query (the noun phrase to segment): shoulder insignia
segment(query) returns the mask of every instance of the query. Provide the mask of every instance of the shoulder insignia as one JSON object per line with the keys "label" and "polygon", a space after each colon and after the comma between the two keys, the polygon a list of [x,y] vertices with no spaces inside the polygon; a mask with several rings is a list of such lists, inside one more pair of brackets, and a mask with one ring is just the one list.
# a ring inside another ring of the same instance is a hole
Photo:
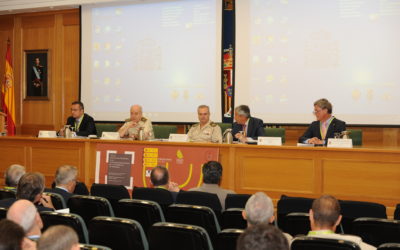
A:
{"label": "shoulder insignia", "polygon": [[216,123],[212,122],[210,124],[211,127],[216,127],[218,125]]}
{"label": "shoulder insignia", "polygon": [[147,118],[143,117],[142,116],[141,121],[146,122],[147,120]]}
{"label": "shoulder insignia", "polygon": [[192,125],[192,127],[198,127],[199,125],[199,123],[195,123],[197,124]]}

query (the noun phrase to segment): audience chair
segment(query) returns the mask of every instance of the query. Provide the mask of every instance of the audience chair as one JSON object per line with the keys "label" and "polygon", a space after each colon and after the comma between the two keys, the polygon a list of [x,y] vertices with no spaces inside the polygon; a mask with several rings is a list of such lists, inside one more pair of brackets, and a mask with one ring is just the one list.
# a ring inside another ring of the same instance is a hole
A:
{"label": "audience chair", "polygon": [[3,219],[5,219],[7,217],[7,213],[8,209],[6,208],[0,207],[0,220]]}
{"label": "audience chair", "polygon": [[133,199],[144,200],[148,200],[156,202],[160,205],[163,210],[164,215],[168,206],[174,203],[172,195],[170,191],[164,189],[158,188],[151,188],[135,187],[133,191],[132,196]]}
{"label": "audience chair", "polygon": [[358,218],[353,221],[353,227],[352,234],[360,236],[363,240],[365,242],[371,245],[378,246],[384,243],[400,243],[400,221],[396,220],[392,220],[371,218]]}
{"label": "audience chair", "polygon": [[215,242],[216,237],[220,230],[220,226],[216,216],[214,212],[211,208],[203,206],[197,206],[182,204],[174,204],[168,207],[167,212],[166,218],[167,222],[171,222],[178,223],[194,225],[202,227],[206,230],[212,242]]}
{"label": "audience chair", "polygon": [[145,235],[143,230],[141,226],[137,221],[129,219],[123,218],[111,217],[99,216],[92,219],[89,224],[89,240],[91,244],[95,244],[102,245],[109,247],[114,250],[124,250],[128,249],[147,250],[148,248],[148,243]]}
{"label": "audience chair", "polygon": [[15,198],[16,198],[16,192],[15,190],[1,189],[0,190],[0,200],[4,199]]}
{"label": "audience chair", "polygon": [[400,220],[400,204],[397,204],[396,207],[394,214],[394,219],[396,220]]}
{"label": "audience chair", "polygon": [[400,250],[400,244],[396,243],[386,243],[381,245],[376,249],[379,250]]}
{"label": "audience chair", "polygon": [[376,203],[368,202],[355,201],[339,200],[340,206],[341,206],[342,222],[341,222],[345,234],[352,234],[352,223],[355,219],[363,217],[378,218],[387,219],[386,211],[386,207],[384,205]]}
{"label": "audience chair", "polygon": [[307,213],[290,213],[285,216],[285,220],[284,231],[294,237],[297,235],[307,235],[308,233],[311,229],[310,225],[309,214]]}
{"label": "audience chair", "polygon": [[248,200],[251,196],[250,194],[227,194],[227,196],[225,200],[225,209],[234,208],[242,208],[244,209],[246,204]]}
{"label": "audience chair", "polygon": [[311,208],[314,199],[309,198],[295,197],[284,196],[283,194],[277,204],[277,223],[278,227],[284,231],[284,226],[285,228],[286,223],[285,219],[287,214],[296,212],[307,213],[308,213]]}
{"label": "audience chair", "polygon": [[82,243],[88,243],[88,231],[85,223],[81,217],[79,215],[71,213],[61,213],[48,211],[44,211],[39,213],[43,222],[43,227],[42,231],[44,232],[45,230],[51,226],[58,225],[65,225],[70,227],[74,229],[76,232],[79,238],[79,242]]}
{"label": "audience chair", "polygon": [[180,224],[164,222],[160,222],[154,224],[150,229],[148,239],[150,246],[150,250],[170,249],[179,250],[212,250],[213,248],[209,237],[205,229],[201,227],[192,225]]}
{"label": "audience chair", "polygon": [[176,125],[153,125],[153,127],[154,137],[158,139],[168,139],[170,134],[176,134],[178,129]]}
{"label": "audience chair", "polygon": [[176,201],[177,204],[184,204],[201,206],[205,206],[210,208],[214,211],[218,218],[220,217],[222,209],[221,203],[217,195],[212,193],[203,192],[197,191],[181,191],[178,195]]}
{"label": "audience chair", "polygon": [[349,136],[352,141],[353,146],[362,146],[362,130],[360,129],[347,129],[349,130],[346,130],[350,132]]}
{"label": "audience chair", "polygon": [[265,129],[264,127],[265,136],[268,137],[281,137],[282,139],[282,144],[286,143],[285,142],[285,128],[272,128],[266,127]]}
{"label": "audience chair", "polygon": [[122,185],[103,184],[99,184],[93,183],[90,190],[91,195],[105,198],[110,202],[112,206],[114,211],[117,209],[118,201],[122,199],[130,199],[130,195],[127,189]]}
{"label": "audience chair", "polygon": [[67,208],[66,203],[64,199],[61,194],[50,192],[45,192],[43,193],[51,197],[51,200],[53,205],[56,210],[63,209]]}
{"label": "audience chair", "polygon": [[222,212],[222,228],[225,229],[231,228],[240,229],[245,229],[247,226],[247,222],[243,217],[242,215],[243,209],[239,208],[230,208]]}
{"label": "audience chair", "polygon": [[292,242],[291,246],[291,250],[346,250],[360,250],[360,249],[359,245],[353,242],[348,241],[344,240],[331,239],[327,239],[315,237],[308,237],[303,236],[299,237],[296,237]]}
{"label": "audience chair", "polygon": [[87,225],[91,219],[97,216],[114,216],[113,210],[108,200],[102,197],[74,195],[69,199],[68,204],[71,213],[76,213],[82,217]]}
{"label": "audience chair", "polygon": [[111,248],[103,246],[98,245],[86,244],[80,244],[79,247],[80,245],[80,250],[112,250]]}
{"label": "audience chair", "polygon": [[238,229],[224,229],[217,235],[216,244],[216,250],[236,250],[236,245],[238,237],[244,232],[244,230]]}
{"label": "audience chair", "polygon": [[165,222],[164,214],[161,208],[157,202],[151,201],[131,199],[123,199],[119,201],[118,207],[115,211],[116,216],[119,217],[132,219],[138,221],[141,225],[145,233],[147,234],[149,229],[154,223],[159,222]]}

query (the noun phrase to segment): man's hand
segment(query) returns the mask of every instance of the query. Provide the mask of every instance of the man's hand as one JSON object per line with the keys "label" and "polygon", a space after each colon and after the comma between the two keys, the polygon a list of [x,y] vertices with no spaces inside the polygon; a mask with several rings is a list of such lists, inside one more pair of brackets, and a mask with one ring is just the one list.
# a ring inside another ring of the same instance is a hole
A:
{"label": "man's hand", "polygon": [[39,204],[40,204],[45,207],[53,209],[55,209],[52,203],[51,198],[50,196],[43,194],[42,193],[40,200]]}
{"label": "man's hand", "polygon": [[64,136],[65,128],[61,128],[59,131],[59,135],[62,136]]}
{"label": "man's hand", "polygon": [[240,142],[244,143],[248,140],[247,139],[243,134],[244,133],[236,133],[235,135],[235,139],[236,137]]}
{"label": "man's hand", "polygon": [[180,191],[179,186],[177,183],[173,182],[169,182],[168,185],[168,190],[174,192],[178,192]]}
{"label": "man's hand", "polygon": [[310,144],[323,144],[323,141],[316,137],[314,137],[308,140],[309,145]]}

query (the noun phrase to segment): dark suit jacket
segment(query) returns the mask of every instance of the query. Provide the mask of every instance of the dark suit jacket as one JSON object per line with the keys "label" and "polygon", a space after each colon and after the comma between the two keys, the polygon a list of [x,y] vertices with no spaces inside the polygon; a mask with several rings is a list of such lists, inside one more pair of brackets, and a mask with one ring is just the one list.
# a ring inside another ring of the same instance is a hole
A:
{"label": "dark suit jacket", "polygon": [[56,187],[52,189],[45,189],[46,192],[50,192],[60,194],[63,198],[66,204],[67,204],[69,199],[73,194],[66,191],[62,189]]}
{"label": "dark suit jacket", "polygon": [[[249,120],[247,131],[247,135],[245,136],[255,139],[260,136],[265,136],[264,127],[263,121],[260,119],[252,117],[250,117]],[[235,122],[234,124],[233,122],[232,133],[234,140],[238,140],[234,137],[238,132],[243,130],[243,125],[239,124]]]}
{"label": "dark suit jacket", "polygon": [[[307,140],[311,138],[316,137],[320,139],[322,139],[321,133],[320,130],[320,123],[319,121],[315,121],[311,123],[311,124],[305,132],[299,139],[299,142],[302,143]],[[336,118],[333,118],[328,128],[326,135],[326,139],[328,138],[334,138],[334,133],[339,133],[346,130],[346,123]],[[324,143],[326,144],[327,143],[327,139]]]}
{"label": "dark suit jacket", "polygon": [[[93,118],[87,114],[85,113],[82,121],[80,124],[79,128],[79,132],[76,132],[77,135],[80,136],[96,135],[97,133],[95,123]],[[75,117],[74,119],[71,115],[67,120],[67,125],[71,125],[70,126],[75,128]]]}
{"label": "dark suit jacket", "polygon": [[[0,207],[8,208],[18,199],[12,198],[8,199],[6,199],[0,200]],[[53,209],[49,208],[39,205],[36,205],[35,203],[37,209],[38,209],[39,212],[44,211],[54,211]]]}

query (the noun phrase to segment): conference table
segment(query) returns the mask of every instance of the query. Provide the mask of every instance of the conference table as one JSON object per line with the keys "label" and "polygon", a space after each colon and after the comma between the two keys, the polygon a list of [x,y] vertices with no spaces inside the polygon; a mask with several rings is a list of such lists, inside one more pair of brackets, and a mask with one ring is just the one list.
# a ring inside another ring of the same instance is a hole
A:
{"label": "conference table", "polygon": [[239,193],[254,193],[258,191],[265,191],[275,202],[283,194],[291,196],[310,197],[317,197],[323,194],[331,194],[340,199],[378,202],[388,207],[388,214],[392,216],[392,211],[397,203],[400,203],[400,148],[337,148],[315,147],[299,147],[295,145],[273,146],[265,146],[241,144],[222,144],[152,141],[111,140],[89,139],[41,138],[24,136],[0,137],[0,174],[3,179],[5,169],[10,165],[16,163],[26,166],[27,171],[35,171],[43,173],[46,178],[46,186],[50,185],[54,178],[55,171],[59,166],[67,164],[76,166],[79,170],[79,179],[89,186],[97,180],[96,173],[96,164],[99,160],[98,153],[99,148],[116,147],[166,147],[183,148],[194,151],[204,148],[217,151],[219,160],[223,166],[223,175],[221,186]]}

